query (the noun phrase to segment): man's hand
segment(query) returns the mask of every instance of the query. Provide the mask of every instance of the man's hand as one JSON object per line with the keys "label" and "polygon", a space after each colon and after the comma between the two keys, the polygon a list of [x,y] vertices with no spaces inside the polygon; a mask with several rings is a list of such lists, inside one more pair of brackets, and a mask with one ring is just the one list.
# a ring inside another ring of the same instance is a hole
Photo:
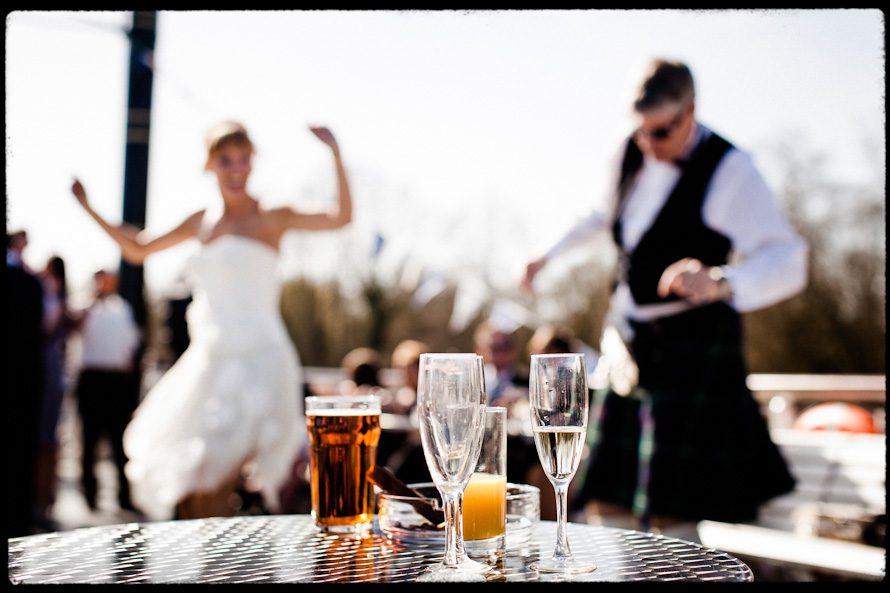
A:
{"label": "man's hand", "polygon": [[535,277],[544,266],[546,263],[546,259],[542,257],[527,264],[525,274],[521,282],[521,288],[530,293],[533,293],[533,282]]}
{"label": "man's hand", "polygon": [[685,258],[672,264],[666,268],[661,277],[657,289],[658,295],[663,298],[675,294],[694,304],[700,304],[728,299],[730,291],[728,283],[722,279],[722,272],[720,268],[706,266],[699,260],[692,258]]}

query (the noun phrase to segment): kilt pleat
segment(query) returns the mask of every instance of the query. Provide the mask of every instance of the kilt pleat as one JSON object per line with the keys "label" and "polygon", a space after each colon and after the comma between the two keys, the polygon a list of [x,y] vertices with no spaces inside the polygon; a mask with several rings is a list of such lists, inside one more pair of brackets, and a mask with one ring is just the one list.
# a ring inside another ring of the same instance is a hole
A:
{"label": "kilt pleat", "polygon": [[591,451],[576,502],[596,499],[623,506],[644,517],[650,514],[689,520],[711,520],[740,522],[756,520],[758,507],[766,500],[793,490],[795,482],[782,455],[770,438],[767,424],[745,382],[747,375],[744,358],[740,315],[723,303],[704,306],[669,318],[646,323],[632,322],[634,335],[630,348],[639,369],[639,386],[626,397],[606,389],[595,393],[589,440]]}

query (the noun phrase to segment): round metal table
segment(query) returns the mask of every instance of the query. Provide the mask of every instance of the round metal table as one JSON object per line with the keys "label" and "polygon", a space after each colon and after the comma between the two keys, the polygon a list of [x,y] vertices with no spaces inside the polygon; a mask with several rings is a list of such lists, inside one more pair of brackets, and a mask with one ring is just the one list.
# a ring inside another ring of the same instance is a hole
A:
{"label": "round metal table", "polygon": [[[441,560],[445,549],[437,545],[403,544],[372,531],[365,539],[317,532],[309,515],[273,515],[121,524],[8,539],[8,578],[13,583],[174,583],[351,582],[412,582],[428,566]],[[742,562],[726,553],[681,540],[644,532],[570,523],[567,531],[574,555],[592,559],[599,566],[594,572],[571,579],[590,581],[752,581],[752,571]],[[525,542],[507,542],[506,552],[486,560],[497,569],[500,581],[528,581],[551,580],[528,568],[539,557],[551,555],[556,537],[556,523],[542,520]]]}

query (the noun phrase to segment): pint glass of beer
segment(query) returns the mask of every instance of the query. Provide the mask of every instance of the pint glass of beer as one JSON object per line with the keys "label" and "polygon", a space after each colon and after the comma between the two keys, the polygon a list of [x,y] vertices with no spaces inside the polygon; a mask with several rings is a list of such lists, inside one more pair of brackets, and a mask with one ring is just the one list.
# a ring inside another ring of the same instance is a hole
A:
{"label": "pint glass of beer", "polygon": [[335,532],[356,532],[370,528],[373,519],[375,499],[373,485],[367,478],[367,472],[375,466],[378,442],[381,433],[380,422],[381,405],[379,397],[374,395],[354,396],[313,396],[305,398],[305,410],[309,438],[310,458],[312,515],[316,525],[324,531]]}

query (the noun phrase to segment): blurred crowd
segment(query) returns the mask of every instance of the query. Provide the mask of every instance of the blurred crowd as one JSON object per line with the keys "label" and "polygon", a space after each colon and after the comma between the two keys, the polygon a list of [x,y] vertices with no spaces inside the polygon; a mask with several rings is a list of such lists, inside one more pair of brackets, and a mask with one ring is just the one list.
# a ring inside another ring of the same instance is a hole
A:
{"label": "blurred crowd", "polygon": [[[88,507],[97,511],[98,478],[96,469],[104,446],[110,448],[117,473],[116,487],[119,509],[134,511],[124,470],[127,459],[122,447],[122,434],[139,402],[140,391],[137,354],[142,337],[130,304],[118,294],[118,274],[110,270],[97,270],[94,275],[91,298],[84,308],[74,308],[69,301],[65,262],[60,256],[52,255],[41,270],[31,270],[22,257],[28,243],[27,231],[7,232],[7,352],[11,352],[6,370],[11,391],[13,446],[8,451],[13,482],[14,502],[7,507],[10,536],[56,530],[52,510],[57,494],[60,448],[59,423],[65,397],[69,394],[76,399],[81,452],[80,475],[81,492]],[[75,357],[70,346],[77,345]]]}

